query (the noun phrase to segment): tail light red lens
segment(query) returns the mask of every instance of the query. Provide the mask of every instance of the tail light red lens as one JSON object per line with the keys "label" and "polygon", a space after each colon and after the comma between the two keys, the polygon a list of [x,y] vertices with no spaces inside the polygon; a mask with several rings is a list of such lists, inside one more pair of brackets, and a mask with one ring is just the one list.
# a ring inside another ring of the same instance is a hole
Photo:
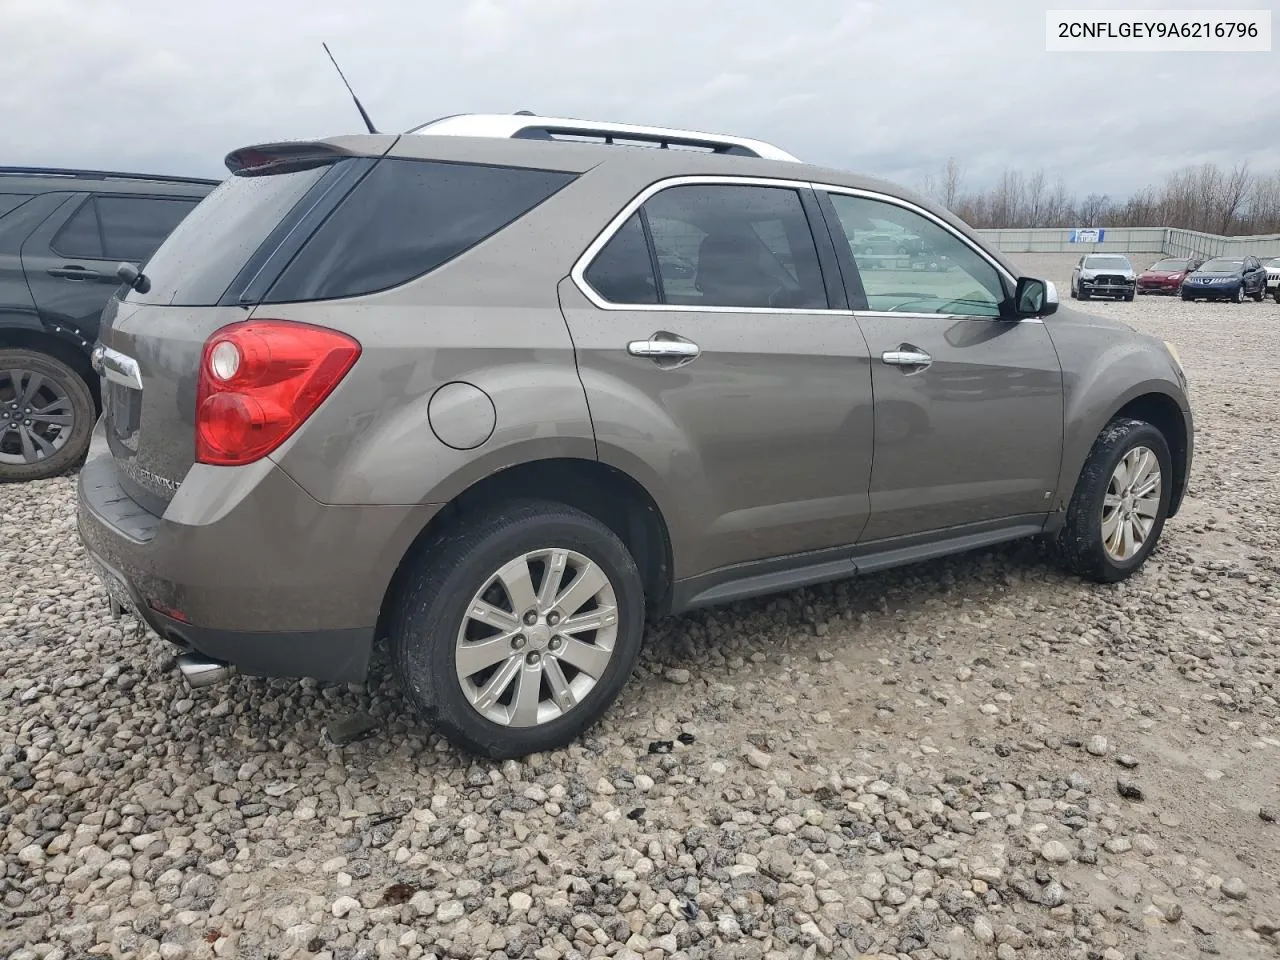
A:
{"label": "tail light red lens", "polygon": [[328,329],[291,321],[266,319],[233,324],[216,331],[204,344],[197,389],[196,426],[196,462],[229,466],[248,464],[270,453],[304,423],[345,376],[360,355],[361,345],[350,336]]}

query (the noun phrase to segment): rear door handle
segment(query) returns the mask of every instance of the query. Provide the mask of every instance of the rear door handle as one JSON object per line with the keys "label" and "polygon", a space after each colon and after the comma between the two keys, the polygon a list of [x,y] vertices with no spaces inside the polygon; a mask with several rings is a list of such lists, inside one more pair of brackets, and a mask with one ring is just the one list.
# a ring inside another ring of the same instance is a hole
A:
{"label": "rear door handle", "polygon": [[700,355],[700,349],[697,344],[687,339],[665,331],[659,331],[646,340],[636,340],[628,343],[627,350],[631,356],[647,358],[663,369],[673,369],[692,362]]}
{"label": "rear door handle", "polygon": [[882,362],[888,365],[913,368],[927,368],[932,362],[933,357],[917,348],[909,348],[904,344],[903,347],[897,350],[883,352],[881,356]]}
{"label": "rear door handle", "polygon": [[49,269],[48,274],[52,277],[75,280],[98,280],[102,278],[102,274],[97,271],[72,265]]}

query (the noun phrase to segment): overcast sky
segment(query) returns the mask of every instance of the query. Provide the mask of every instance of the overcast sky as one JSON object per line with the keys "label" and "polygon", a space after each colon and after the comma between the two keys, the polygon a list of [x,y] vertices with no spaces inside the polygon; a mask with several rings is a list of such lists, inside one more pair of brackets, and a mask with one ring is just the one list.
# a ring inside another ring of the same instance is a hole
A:
{"label": "overcast sky", "polygon": [[[1280,53],[1065,54],[1045,52],[1045,9],[1173,6],[1133,0],[1116,2],[1009,0],[491,0],[217,0],[0,0],[0,164],[67,165],[220,176],[227,151],[250,143],[358,132],[361,121],[319,44],[326,39],[379,129],[391,133],[452,112],[534,112],[723,131],[770,140],[807,160],[878,175],[917,187],[952,154],[962,162],[967,186],[986,186],[1007,166],[1062,175],[1073,192],[1123,195],[1187,163],[1249,161],[1254,170],[1280,170]],[[1275,2],[1189,1],[1179,6],[1266,8]]]}

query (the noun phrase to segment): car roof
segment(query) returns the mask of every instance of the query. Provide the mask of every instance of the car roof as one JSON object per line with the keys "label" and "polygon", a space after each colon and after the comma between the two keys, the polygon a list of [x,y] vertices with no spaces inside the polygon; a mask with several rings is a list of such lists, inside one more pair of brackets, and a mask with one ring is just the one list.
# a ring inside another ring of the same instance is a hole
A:
{"label": "car roof", "polygon": [[37,194],[56,191],[187,196],[203,196],[219,184],[218,180],[167,175],[67,168],[0,166],[0,193]]}
{"label": "car roof", "polygon": [[228,169],[239,170],[247,157],[258,163],[277,156],[282,164],[304,161],[308,154],[391,157],[533,168],[583,174],[606,167],[636,184],[638,188],[668,178],[691,176],[725,176],[814,183],[884,194],[910,202],[944,221],[976,243],[1016,278],[1020,272],[999,250],[982,241],[973,229],[942,205],[896,183],[843,170],[794,160],[771,159],[704,150],[500,136],[434,135],[425,132],[396,134],[346,134],[309,141],[286,141],[245,146],[227,155]]}

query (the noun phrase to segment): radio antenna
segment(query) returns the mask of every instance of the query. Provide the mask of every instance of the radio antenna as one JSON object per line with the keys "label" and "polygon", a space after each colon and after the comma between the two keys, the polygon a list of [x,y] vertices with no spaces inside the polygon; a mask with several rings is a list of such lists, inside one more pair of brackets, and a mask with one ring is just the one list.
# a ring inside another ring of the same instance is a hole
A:
{"label": "radio antenna", "polygon": [[377,132],[368,114],[351,87],[328,47],[326,43],[322,42],[322,46],[349,92],[370,134],[376,134]]}

